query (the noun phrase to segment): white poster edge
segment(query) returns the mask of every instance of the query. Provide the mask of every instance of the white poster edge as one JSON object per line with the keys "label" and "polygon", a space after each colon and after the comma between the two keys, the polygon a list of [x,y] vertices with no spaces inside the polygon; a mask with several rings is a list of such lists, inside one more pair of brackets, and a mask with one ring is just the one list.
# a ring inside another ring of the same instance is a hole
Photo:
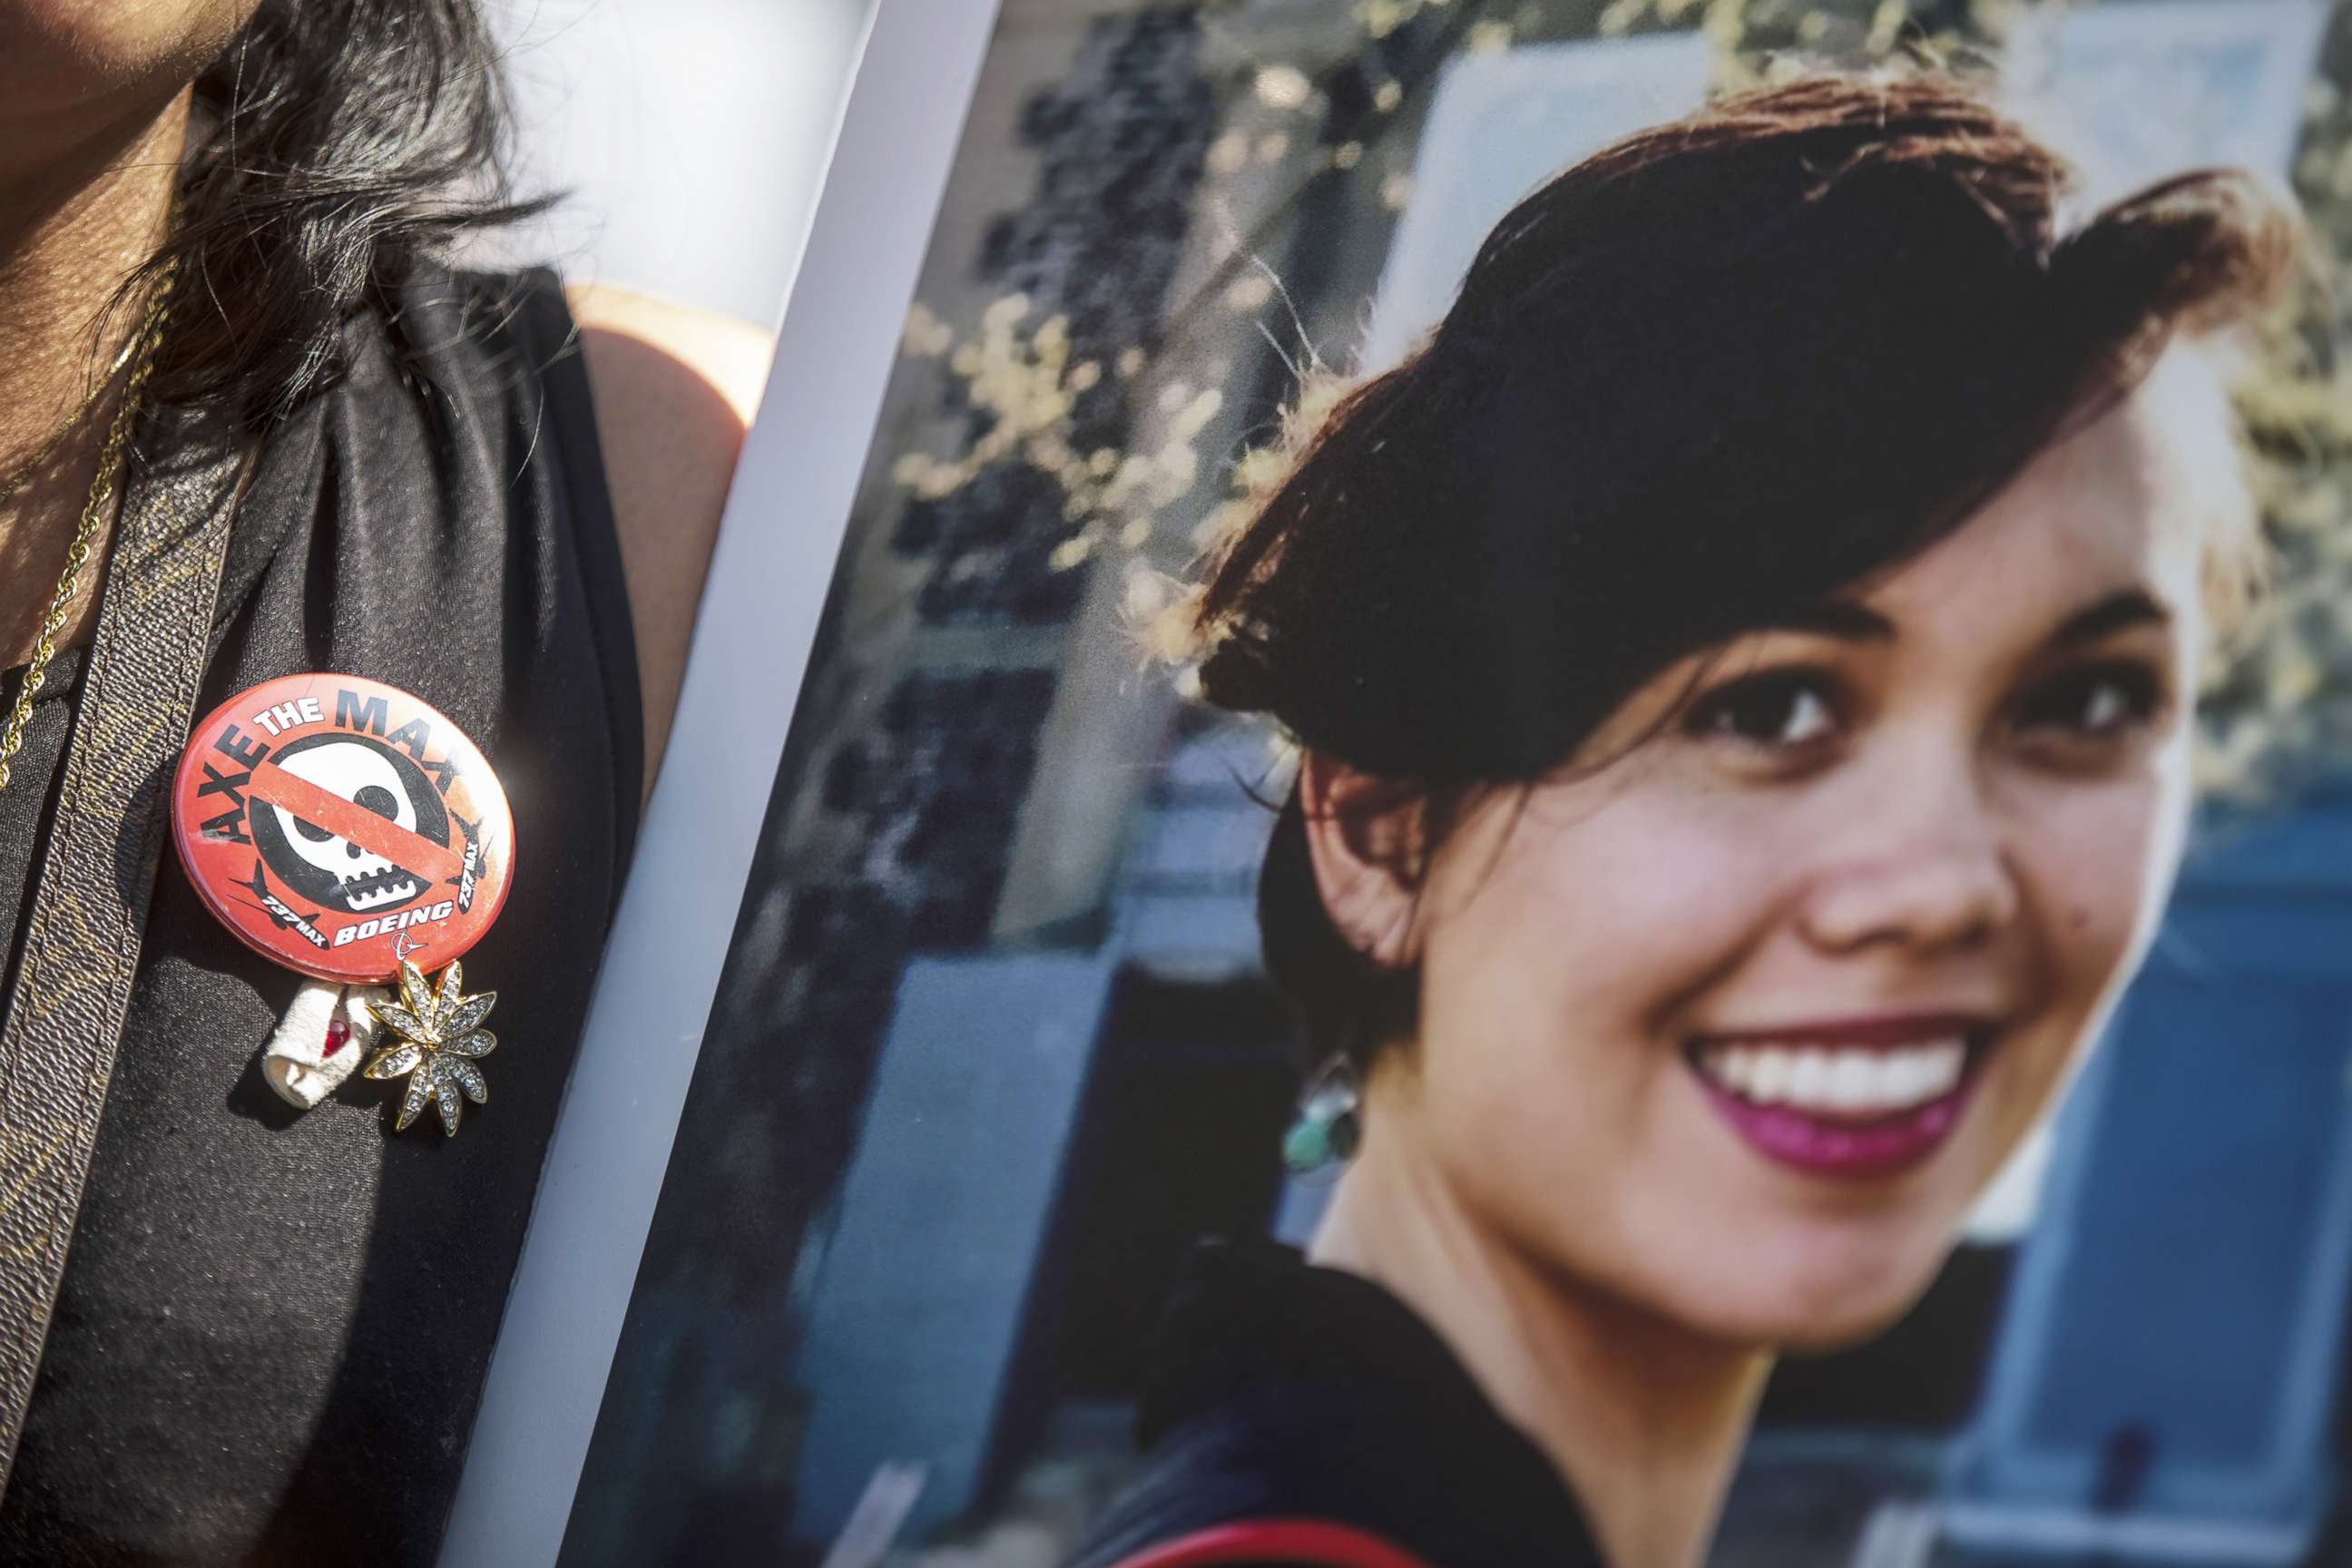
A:
{"label": "white poster edge", "polygon": [[893,361],[995,21],[997,0],[878,0],[859,47],[815,211],[782,312],[774,364],[726,508],[659,784],[650,801],[552,1139],[438,1560],[443,1568],[516,1568],[558,1557],[789,728]]}

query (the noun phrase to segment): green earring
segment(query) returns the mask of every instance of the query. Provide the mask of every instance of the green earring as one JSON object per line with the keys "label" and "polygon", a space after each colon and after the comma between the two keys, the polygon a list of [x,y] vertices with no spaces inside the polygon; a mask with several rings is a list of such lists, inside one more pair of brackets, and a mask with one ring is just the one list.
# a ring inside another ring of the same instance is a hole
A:
{"label": "green earring", "polygon": [[1298,1114],[1284,1137],[1282,1151],[1285,1166],[1295,1174],[1311,1175],[1346,1163],[1355,1152],[1360,1142],[1360,1098],[1358,1076],[1346,1056],[1336,1056],[1318,1072],[1301,1100]]}

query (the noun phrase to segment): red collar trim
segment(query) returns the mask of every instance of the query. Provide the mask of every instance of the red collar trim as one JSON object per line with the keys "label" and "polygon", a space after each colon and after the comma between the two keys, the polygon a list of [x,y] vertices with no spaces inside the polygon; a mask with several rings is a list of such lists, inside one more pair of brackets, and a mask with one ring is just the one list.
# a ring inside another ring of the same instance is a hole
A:
{"label": "red collar trim", "polygon": [[1212,1527],[1123,1559],[1117,1568],[1212,1568],[1215,1565],[1284,1563],[1302,1568],[1433,1568],[1430,1564],[1378,1536],[1343,1525],[1307,1518],[1244,1521]]}

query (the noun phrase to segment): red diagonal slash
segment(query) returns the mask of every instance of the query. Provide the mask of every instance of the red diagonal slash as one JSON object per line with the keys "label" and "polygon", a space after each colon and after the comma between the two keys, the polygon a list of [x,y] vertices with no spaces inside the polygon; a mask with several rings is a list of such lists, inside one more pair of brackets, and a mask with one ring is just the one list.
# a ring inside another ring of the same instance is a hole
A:
{"label": "red diagonal slash", "polygon": [[368,851],[437,882],[458,877],[462,867],[459,857],[451,850],[266,761],[255,767],[249,791],[256,797],[286,809],[302,820],[341,837]]}

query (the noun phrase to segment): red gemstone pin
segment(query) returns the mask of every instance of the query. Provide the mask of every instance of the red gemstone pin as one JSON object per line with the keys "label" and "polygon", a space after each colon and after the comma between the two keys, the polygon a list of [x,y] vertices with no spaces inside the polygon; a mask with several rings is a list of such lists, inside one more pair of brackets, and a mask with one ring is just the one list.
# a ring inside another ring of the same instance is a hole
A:
{"label": "red gemstone pin", "polygon": [[171,791],[174,839],[187,876],[213,911],[243,942],[270,960],[318,979],[352,984],[383,984],[400,980],[403,956],[426,972],[442,969],[475,944],[499,914],[511,883],[514,826],[501,785],[477,746],[450,720],[414,696],[382,682],[347,675],[305,674],[266,681],[220,705],[194,730]]}

